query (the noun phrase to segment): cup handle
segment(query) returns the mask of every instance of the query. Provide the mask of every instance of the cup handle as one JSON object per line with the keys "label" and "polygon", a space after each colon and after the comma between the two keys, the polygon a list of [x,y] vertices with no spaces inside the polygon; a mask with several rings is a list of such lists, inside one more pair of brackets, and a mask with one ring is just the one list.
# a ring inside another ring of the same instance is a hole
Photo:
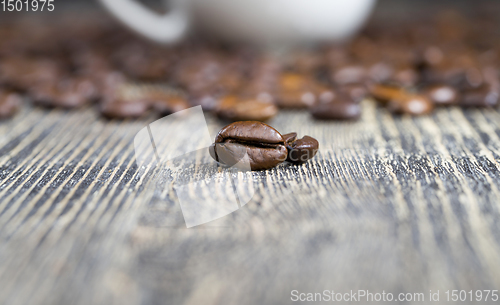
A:
{"label": "cup handle", "polygon": [[122,22],[129,26],[133,30],[155,41],[162,43],[172,43],[182,38],[187,31],[189,23],[188,15],[186,10],[179,6],[174,8],[168,13],[164,15],[159,15],[146,8],[142,5],[132,0],[101,0],[104,6],[118,18]]}

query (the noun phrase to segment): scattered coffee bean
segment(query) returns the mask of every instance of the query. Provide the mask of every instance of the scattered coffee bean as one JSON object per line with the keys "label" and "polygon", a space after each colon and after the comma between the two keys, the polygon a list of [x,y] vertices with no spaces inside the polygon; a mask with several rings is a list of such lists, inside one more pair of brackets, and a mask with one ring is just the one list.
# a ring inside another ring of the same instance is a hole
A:
{"label": "scattered coffee bean", "polygon": [[108,118],[114,119],[136,118],[143,115],[147,112],[150,107],[149,103],[142,100],[128,100],[119,98],[115,98],[106,101],[101,104],[101,114]]}
{"label": "scattered coffee bean", "polygon": [[365,68],[359,65],[345,65],[345,66],[334,69],[332,80],[337,84],[341,85],[352,84],[357,84],[362,83],[366,80],[367,72]]}
{"label": "scattered coffee bean", "polygon": [[398,67],[393,73],[393,79],[394,81],[402,86],[414,86],[418,83],[420,76],[417,70],[414,68],[410,66],[405,66],[401,67]]}
{"label": "scattered coffee bean", "polygon": [[400,114],[421,115],[427,114],[431,113],[434,107],[433,103],[425,96],[421,95],[413,94],[407,94],[401,95],[397,98],[389,101],[388,108],[391,112]]}
{"label": "scattered coffee bean", "polygon": [[247,154],[251,170],[260,170],[269,169],[274,167],[286,160],[287,156],[287,149],[282,135],[276,130],[265,123],[252,121],[246,121],[242,122],[235,122],[223,128],[218,134],[214,143],[209,150],[212,157],[218,162],[228,166],[232,166],[239,162]]}
{"label": "scattered coffee bean", "polygon": [[316,102],[316,96],[315,87],[311,79],[307,78],[306,76],[294,73],[284,73],[280,78],[278,91],[275,103],[281,108],[293,108],[297,109],[304,108],[308,108]]}
{"label": "scattered coffee bean", "polygon": [[339,88],[339,90],[344,93],[348,96],[355,102],[361,102],[368,95],[368,91],[366,87],[362,84],[348,84]]}
{"label": "scattered coffee bean", "polygon": [[155,112],[159,113],[162,115],[166,115],[170,114],[187,109],[191,106],[184,97],[180,96],[173,96],[169,97],[159,95],[161,96],[156,96],[151,98],[151,103]]}
{"label": "scattered coffee bean", "polygon": [[266,121],[275,116],[278,112],[278,108],[273,104],[268,102],[264,102],[256,99],[242,99],[233,95],[223,97],[216,109],[216,113],[220,118],[231,121]]}
{"label": "scattered coffee bean", "polygon": [[315,156],[319,148],[319,144],[317,140],[309,136],[305,136],[300,139],[296,139],[297,135],[296,133],[292,133],[282,136],[285,140],[286,145],[288,153],[286,161],[293,163],[298,163],[298,164],[306,162],[311,159]]}
{"label": "scattered coffee bean", "polygon": [[392,100],[398,99],[400,96],[404,94],[404,89],[398,86],[382,84],[376,84],[371,86],[369,91],[373,98],[379,102],[383,103],[387,103]]}
{"label": "scattered coffee bean", "polygon": [[[77,108],[101,99],[106,113],[110,105],[134,109],[115,113],[119,117],[135,116],[150,106],[163,115],[184,109],[189,105],[202,105],[204,111],[216,111],[219,117],[230,120],[266,120],[277,112],[272,103],[280,108],[312,109],[314,117],[335,118],[356,118],[362,107],[351,105],[364,99],[368,92],[391,111],[413,115],[429,113],[432,106],[427,103],[426,98],[436,105],[456,105],[464,107],[496,107],[500,86],[498,49],[494,28],[495,20],[486,14],[472,27],[438,15],[435,22],[419,20],[401,22],[396,28],[378,22],[368,27],[348,44],[340,46],[325,45],[307,52],[293,52],[288,56],[272,57],[247,48],[232,47],[227,48],[203,39],[184,43],[166,48],[147,43],[126,33],[123,29],[92,24],[72,25],[65,23],[44,24],[43,31],[33,30],[19,19],[20,27],[14,23],[0,31],[0,83],[2,87],[29,94],[37,104],[53,107]],[[185,95],[178,97],[159,96],[139,103],[139,98],[123,98],[115,94],[121,87],[144,81],[160,81],[184,90]],[[227,96],[234,96],[238,103],[227,102]],[[322,108],[331,110],[328,115],[318,113]],[[396,86],[387,86],[386,82],[393,82]],[[467,16],[460,16],[462,21],[467,21]]]}
{"label": "scattered coffee bean", "polygon": [[96,87],[93,82],[87,79],[68,79],[58,83],[44,83],[36,85],[30,89],[30,94],[35,104],[46,107],[78,108],[97,100],[99,95]]}
{"label": "scattered coffee bean", "polygon": [[485,85],[478,88],[463,91],[459,99],[459,105],[463,107],[494,107],[498,106],[499,102],[499,91],[487,85]]}
{"label": "scattered coffee bean", "polygon": [[358,119],[361,115],[362,109],[360,104],[345,96],[337,98],[331,102],[322,103],[318,103],[310,109],[312,116],[317,119],[326,120],[353,120]]}
{"label": "scattered coffee bean", "polygon": [[0,119],[3,119],[8,118],[14,115],[19,109],[22,103],[22,96],[16,93],[7,91],[0,90]]}
{"label": "scattered coffee bean", "polygon": [[447,85],[435,85],[429,87],[425,89],[424,93],[434,104],[446,106],[451,105],[456,105],[458,101],[459,95],[457,90],[451,86]]}

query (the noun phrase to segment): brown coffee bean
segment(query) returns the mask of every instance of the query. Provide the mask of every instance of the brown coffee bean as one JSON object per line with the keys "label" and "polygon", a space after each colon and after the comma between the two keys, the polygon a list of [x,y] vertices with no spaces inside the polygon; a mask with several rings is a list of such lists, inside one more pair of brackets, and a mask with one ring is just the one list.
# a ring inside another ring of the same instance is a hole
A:
{"label": "brown coffee bean", "polygon": [[242,99],[233,95],[222,98],[219,104],[216,108],[216,113],[220,118],[231,121],[266,121],[275,116],[278,112],[278,108],[274,104],[254,99]]}
{"label": "brown coffee bean", "polygon": [[56,61],[48,60],[43,60],[27,57],[13,57],[3,60],[0,64],[0,82],[8,84],[13,87],[22,90],[28,90],[33,86],[43,83],[52,82],[56,82],[61,76],[61,68]]}
{"label": "brown coffee bean", "polygon": [[499,102],[499,91],[491,86],[485,85],[478,88],[465,90],[461,94],[458,104],[463,107],[494,107],[498,106]]}
{"label": "brown coffee bean", "polygon": [[51,83],[47,83],[43,84],[39,84],[35,86],[30,89],[29,94],[30,98],[32,99],[34,104],[45,107],[54,107],[55,100],[59,98],[59,93],[57,89],[55,84]]}
{"label": "brown coffee bean", "polygon": [[275,102],[277,106],[281,108],[294,109],[300,109],[307,108],[313,105],[316,101],[316,95],[311,91],[289,91],[287,92],[281,92],[277,97]]}
{"label": "brown coffee bean", "polygon": [[190,106],[186,99],[181,96],[169,96],[171,97],[165,96],[160,95],[155,97],[147,98],[152,101],[150,102],[153,106],[154,111],[163,115],[171,114],[180,111],[184,110],[189,108]]}
{"label": "brown coffee bean", "polygon": [[346,65],[336,68],[333,73],[332,79],[335,83],[340,85],[351,84],[355,83],[356,84],[363,83],[366,79],[368,73],[364,67],[360,65]]}
{"label": "brown coffee bean", "polygon": [[317,140],[309,136],[305,136],[300,139],[296,139],[298,133],[291,133],[283,136],[288,153],[286,161],[293,163],[302,163],[306,162],[311,159],[315,156],[319,148],[319,144]]}
{"label": "brown coffee bean", "polygon": [[447,85],[435,85],[429,87],[424,90],[424,93],[434,104],[439,105],[447,106],[448,105],[454,105],[458,103],[459,94],[457,90],[451,86]]}
{"label": "brown coffee bean", "polygon": [[420,78],[420,74],[418,72],[414,67],[408,65],[404,65],[396,68],[393,73],[392,80],[401,85],[402,86],[415,86],[418,82]]}
{"label": "brown coffee bean", "polygon": [[187,109],[190,107],[183,91],[173,88],[169,88],[157,86],[149,86],[147,85],[137,88],[131,93],[129,89],[129,95],[127,99],[131,99],[151,105],[154,111],[162,115],[166,115]]}
{"label": "brown coffee bean", "polygon": [[14,115],[18,111],[21,106],[22,102],[22,96],[16,93],[8,91],[0,90],[0,119],[3,119],[8,118]]}
{"label": "brown coffee bean", "polygon": [[99,95],[96,87],[90,79],[80,78],[76,78],[74,79],[68,79],[58,83],[45,83],[39,84],[31,88],[30,94],[35,104],[46,107],[78,108],[97,100]]}
{"label": "brown coffee bean", "polygon": [[297,134],[296,132],[291,132],[293,133],[290,133],[283,135],[283,138],[285,142],[285,145],[289,145],[287,144],[290,143],[296,140]]}
{"label": "brown coffee bean", "polygon": [[394,113],[416,115],[422,115],[432,113],[434,106],[430,99],[423,95],[413,94],[408,93],[408,94],[401,95],[397,98],[389,101],[388,110]]}
{"label": "brown coffee bean", "polygon": [[392,100],[398,99],[401,95],[405,94],[404,89],[401,87],[392,85],[382,84],[377,84],[370,86],[369,91],[373,98],[379,102],[386,103]]}
{"label": "brown coffee bean", "polygon": [[316,102],[318,92],[317,91],[318,87],[311,78],[300,74],[292,73],[283,73],[280,78],[275,102],[278,107],[283,108],[293,108],[297,109],[304,108],[308,108]]}
{"label": "brown coffee bean", "polygon": [[218,134],[213,145],[209,149],[211,156],[220,163],[229,166],[233,166],[247,155],[251,170],[260,170],[269,169],[274,167],[286,160],[287,156],[287,149],[282,135],[276,130],[270,126],[260,122],[248,121],[242,122],[235,122],[223,128]]}
{"label": "brown coffee bean", "polygon": [[60,83],[57,88],[59,95],[54,101],[54,106],[65,108],[76,108],[81,107],[87,104],[97,101],[99,94],[97,88],[94,84],[90,79],[82,78],[76,78],[74,79],[69,79]]}
{"label": "brown coffee bean", "polygon": [[384,62],[377,62],[372,64],[371,64],[368,69],[368,77],[372,80],[378,83],[386,82],[389,81],[392,76],[394,72],[393,66]]}
{"label": "brown coffee bean", "polygon": [[361,84],[349,84],[339,87],[339,91],[345,94],[351,98],[354,102],[361,102],[368,94],[368,90],[365,85]]}
{"label": "brown coffee bean", "polygon": [[295,73],[284,73],[279,77],[279,82],[280,90],[287,91],[298,91],[303,90],[309,87],[310,85],[310,79],[309,79],[303,75]]}
{"label": "brown coffee bean", "polygon": [[323,103],[318,103],[310,109],[312,116],[317,119],[328,120],[354,120],[358,119],[361,115],[362,109],[360,104],[355,102],[351,99],[347,97],[340,97],[331,102]]}
{"label": "brown coffee bean", "polygon": [[113,119],[136,118],[144,115],[148,111],[150,107],[149,103],[142,100],[130,100],[114,97],[116,98],[106,100],[101,104],[100,111],[102,115],[108,118]]}

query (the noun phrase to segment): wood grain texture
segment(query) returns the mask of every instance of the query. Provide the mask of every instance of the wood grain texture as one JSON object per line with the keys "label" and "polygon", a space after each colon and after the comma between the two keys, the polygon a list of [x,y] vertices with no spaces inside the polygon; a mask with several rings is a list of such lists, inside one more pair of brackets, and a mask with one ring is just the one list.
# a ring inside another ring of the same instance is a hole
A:
{"label": "wood grain texture", "polygon": [[[148,117],[130,121],[109,121],[98,118],[93,108],[78,112],[27,108],[13,119],[0,123],[0,304],[290,304],[290,291],[321,292],[326,289],[344,292],[361,289],[377,292],[423,292],[453,289],[500,289],[500,165],[500,114],[494,110],[440,109],[427,118],[395,117],[366,100],[362,119],[358,122],[324,122],[312,120],[307,113],[285,111],[269,123],[283,133],[294,131],[318,138],[321,150],[312,161],[300,166],[282,165],[275,169],[241,175],[240,187],[251,186],[256,191],[252,201],[234,213],[205,225],[186,229],[173,184],[177,181],[187,182],[210,175],[213,162],[208,154],[199,152],[195,156],[202,166],[194,166],[188,158],[166,176],[156,176],[153,168],[147,168],[141,176],[135,162],[133,140],[136,133],[156,118]],[[207,120],[213,136],[224,124],[208,115]],[[193,199],[212,198],[208,189],[205,193],[192,192]],[[152,193],[149,187],[159,177],[163,186]],[[182,136],[197,138],[191,132]]]}

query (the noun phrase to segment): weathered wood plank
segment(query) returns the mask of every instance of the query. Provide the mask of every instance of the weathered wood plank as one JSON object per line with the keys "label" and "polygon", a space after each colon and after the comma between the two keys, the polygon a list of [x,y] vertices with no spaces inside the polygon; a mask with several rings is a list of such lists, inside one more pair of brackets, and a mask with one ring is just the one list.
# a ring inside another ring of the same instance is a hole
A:
{"label": "weathered wood plank", "polygon": [[[174,187],[177,182],[213,175],[213,162],[206,153],[192,154],[201,164],[193,168],[191,159],[184,159],[168,176],[154,176],[151,167],[141,176],[135,163],[133,136],[153,118],[120,122],[99,119],[93,109],[73,112],[27,109],[12,120],[0,123],[0,300],[4,304],[199,304],[202,299],[204,304],[289,304],[291,290],[319,292],[329,288],[340,292],[361,289],[396,293],[454,289],[497,289],[500,285],[500,229],[500,113],[490,110],[440,109],[428,118],[394,117],[366,100],[362,119],[358,122],[318,122],[303,113],[291,111],[282,113],[270,123],[282,132],[295,131],[317,137],[321,146],[320,153],[312,162],[299,166],[284,165],[269,171],[240,174],[238,187],[245,192],[251,186],[256,193],[252,201],[234,213],[205,225],[186,229]],[[211,135],[215,134],[223,123],[207,115]],[[192,194],[193,199],[215,198],[209,189]],[[151,193],[153,177],[162,177],[163,188]]]}

